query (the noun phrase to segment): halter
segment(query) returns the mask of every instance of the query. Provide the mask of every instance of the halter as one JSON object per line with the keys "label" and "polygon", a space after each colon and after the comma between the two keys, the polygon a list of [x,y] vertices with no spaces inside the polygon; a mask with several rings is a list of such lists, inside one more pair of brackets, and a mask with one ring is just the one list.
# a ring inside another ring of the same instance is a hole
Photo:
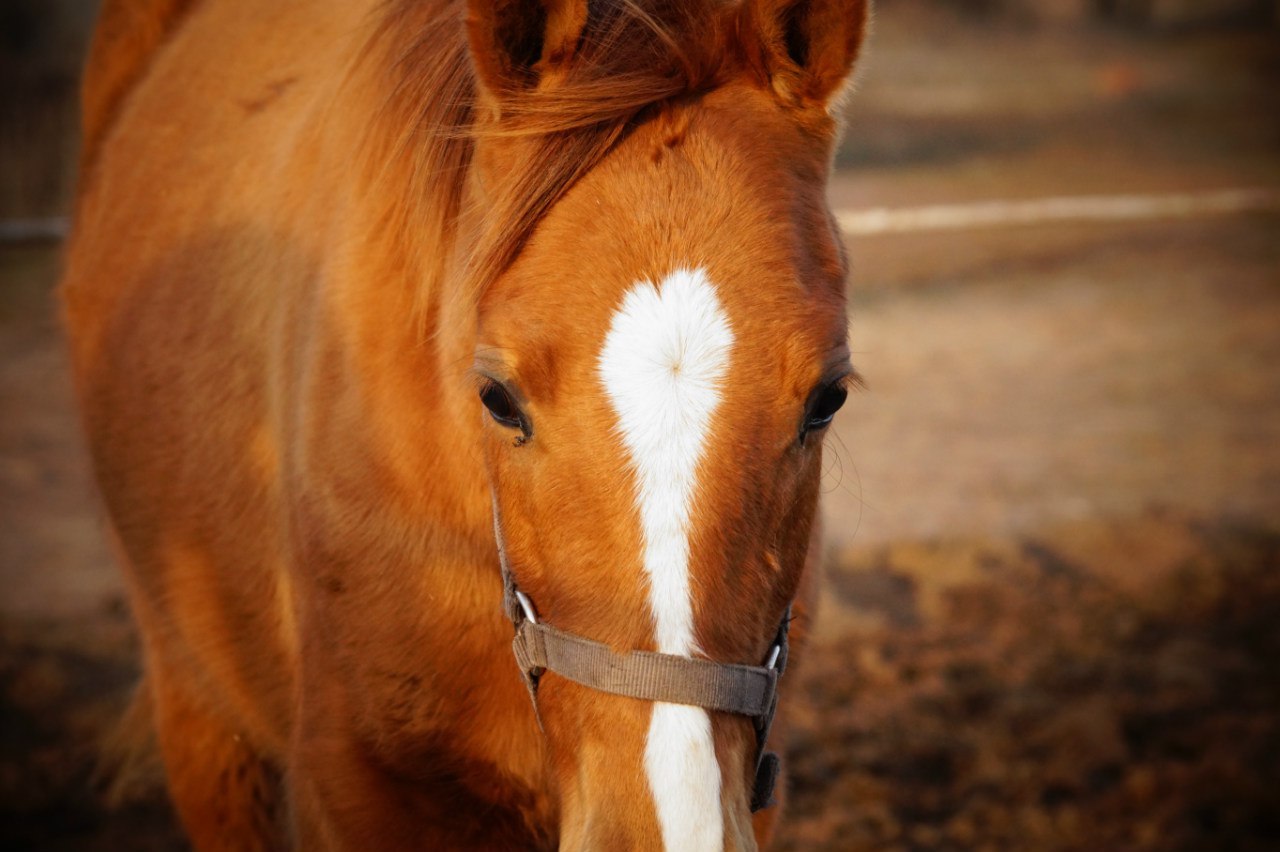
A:
{"label": "halter", "polygon": [[751,811],[756,812],[774,804],[773,794],[779,769],[779,757],[765,748],[777,707],[779,679],[785,669],[788,655],[788,634],[791,606],[786,608],[764,665],[758,666],[725,663],[646,651],[615,652],[608,646],[539,622],[531,600],[517,587],[508,562],[495,497],[493,518],[503,582],[503,610],[515,627],[514,653],[541,729],[536,693],[541,675],[548,670],[577,683],[610,694],[646,700],[695,706],[749,717],[753,722],[757,744]]}

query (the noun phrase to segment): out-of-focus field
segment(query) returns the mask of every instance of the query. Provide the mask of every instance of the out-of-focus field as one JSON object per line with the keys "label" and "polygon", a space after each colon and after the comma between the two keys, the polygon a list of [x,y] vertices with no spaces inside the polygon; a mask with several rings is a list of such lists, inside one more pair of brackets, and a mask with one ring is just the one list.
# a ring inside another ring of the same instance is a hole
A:
{"label": "out-of-focus field", "polygon": [[[982,229],[851,238],[851,341],[869,389],[851,400],[828,444],[826,584],[808,652],[788,678],[783,698],[792,709],[791,780],[781,849],[877,850],[1280,849],[1280,216],[1256,214],[1175,221]],[[1280,32],[1263,26],[1196,29],[1043,28],[941,15],[903,1],[882,4],[831,191],[842,208],[1066,195],[1280,186]],[[135,678],[137,650],[80,447],[53,309],[56,251],[32,246],[0,250],[0,845],[25,849],[180,849],[163,797],[154,792],[117,813],[103,810],[92,774],[95,749]]]}

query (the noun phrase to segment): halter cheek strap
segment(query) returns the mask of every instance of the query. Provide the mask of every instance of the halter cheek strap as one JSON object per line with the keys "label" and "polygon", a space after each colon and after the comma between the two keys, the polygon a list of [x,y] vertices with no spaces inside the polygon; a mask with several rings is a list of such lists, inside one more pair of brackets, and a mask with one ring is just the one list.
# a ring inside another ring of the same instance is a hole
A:
{"label": "halter cheek strap", "polygon": [[753,721],[757,743],[751,811],[756,812],[771,805],[780,763],[777,755],[765,749],[778,704],[777,683],[787,664],[790,605],[785,612],[764,666],[738,665],[644,651],[618,653],[605,645],[539,622],[530,600],[517,588],[506,557],[495,500],[494,519],[504,590],[503,609],[516,628],[512,648],[538,718],[537,692],[540,676],[548,670],[575,682],[603,692],[645,700],[688,705],[750,717]]}

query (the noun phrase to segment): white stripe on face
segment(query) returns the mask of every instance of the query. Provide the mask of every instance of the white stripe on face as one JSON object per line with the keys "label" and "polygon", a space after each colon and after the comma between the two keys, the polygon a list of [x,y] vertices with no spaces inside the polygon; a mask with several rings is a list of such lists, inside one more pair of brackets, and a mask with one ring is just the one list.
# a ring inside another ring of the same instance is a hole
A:
{"label": "white stripe on face", "polygon": [[[618,428],[636,475],[638,504],[644,544],[643,562],[659,653],[689,656],[696,650],[689,576],[689,524],[697,472],[711,418],[720,401],[719,386],[727,370],[733,334],[713,286],[702,269],[673,271],[656,287],[647,281],[635,284],[615,314],[600,357],[599,374],[618,419]],[[723,849],[719,772],[708,713],[700,708],[658,702],[654,705],[645,752],[645,765],[667,851],[698,852]]]}

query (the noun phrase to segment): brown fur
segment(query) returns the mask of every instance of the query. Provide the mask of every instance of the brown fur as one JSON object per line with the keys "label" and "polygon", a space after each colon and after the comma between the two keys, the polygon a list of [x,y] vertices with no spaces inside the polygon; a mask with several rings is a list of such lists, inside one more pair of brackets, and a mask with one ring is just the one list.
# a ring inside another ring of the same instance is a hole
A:
{"label": "brown fur", "polygon": [[81,172],[87,171],[124,98],[144,73],[151,58],[178,24],[187,10],[196,0],[106,0],[102,3],[85,67],[91,70],[84,77],[81,95],[82,111]]}
{"label": "brown fur", "polygon": [[[649,704],[597,693],[548,675],[540,690],[541,734],[511,657],[491,527],[490,493],[501,503],[517,578],[552,624],[628,650],[654,647],[627,468],[594,369],[603,334],[624,287],[682,264],[703,265],[718,283],[739,342],[703,467],[690,554],[699,644],[713,660],[761,660],[783,607],[794,597],[803,639],[821,448],[794,440],[803,402],[832,360],[846,358],[842,252],[823,195],[835,128],[827,109],[855,55],[864,9],[860,0],[780,4],[551,0],[397,0],[390,2],[204,0],[185,8],[162,2],[132,36],[98,35],[86,74],[85,111],[94,173],[82,185],[63,295],[83,419],[146,647],[147,690],[171,793],[196,848],[485,848],[655,848],[661,840],[642,765]],[[777,813],[747,814],[753,738],[748,720],[715,714],[726,847],[747,850],[770,835]],[[484,416],[475,396],[478,370],[513,383],[537,427],[526,447]],[[779,65],[778,25],[793,61]],[[835,9],[853,24],[824,25]]]}

